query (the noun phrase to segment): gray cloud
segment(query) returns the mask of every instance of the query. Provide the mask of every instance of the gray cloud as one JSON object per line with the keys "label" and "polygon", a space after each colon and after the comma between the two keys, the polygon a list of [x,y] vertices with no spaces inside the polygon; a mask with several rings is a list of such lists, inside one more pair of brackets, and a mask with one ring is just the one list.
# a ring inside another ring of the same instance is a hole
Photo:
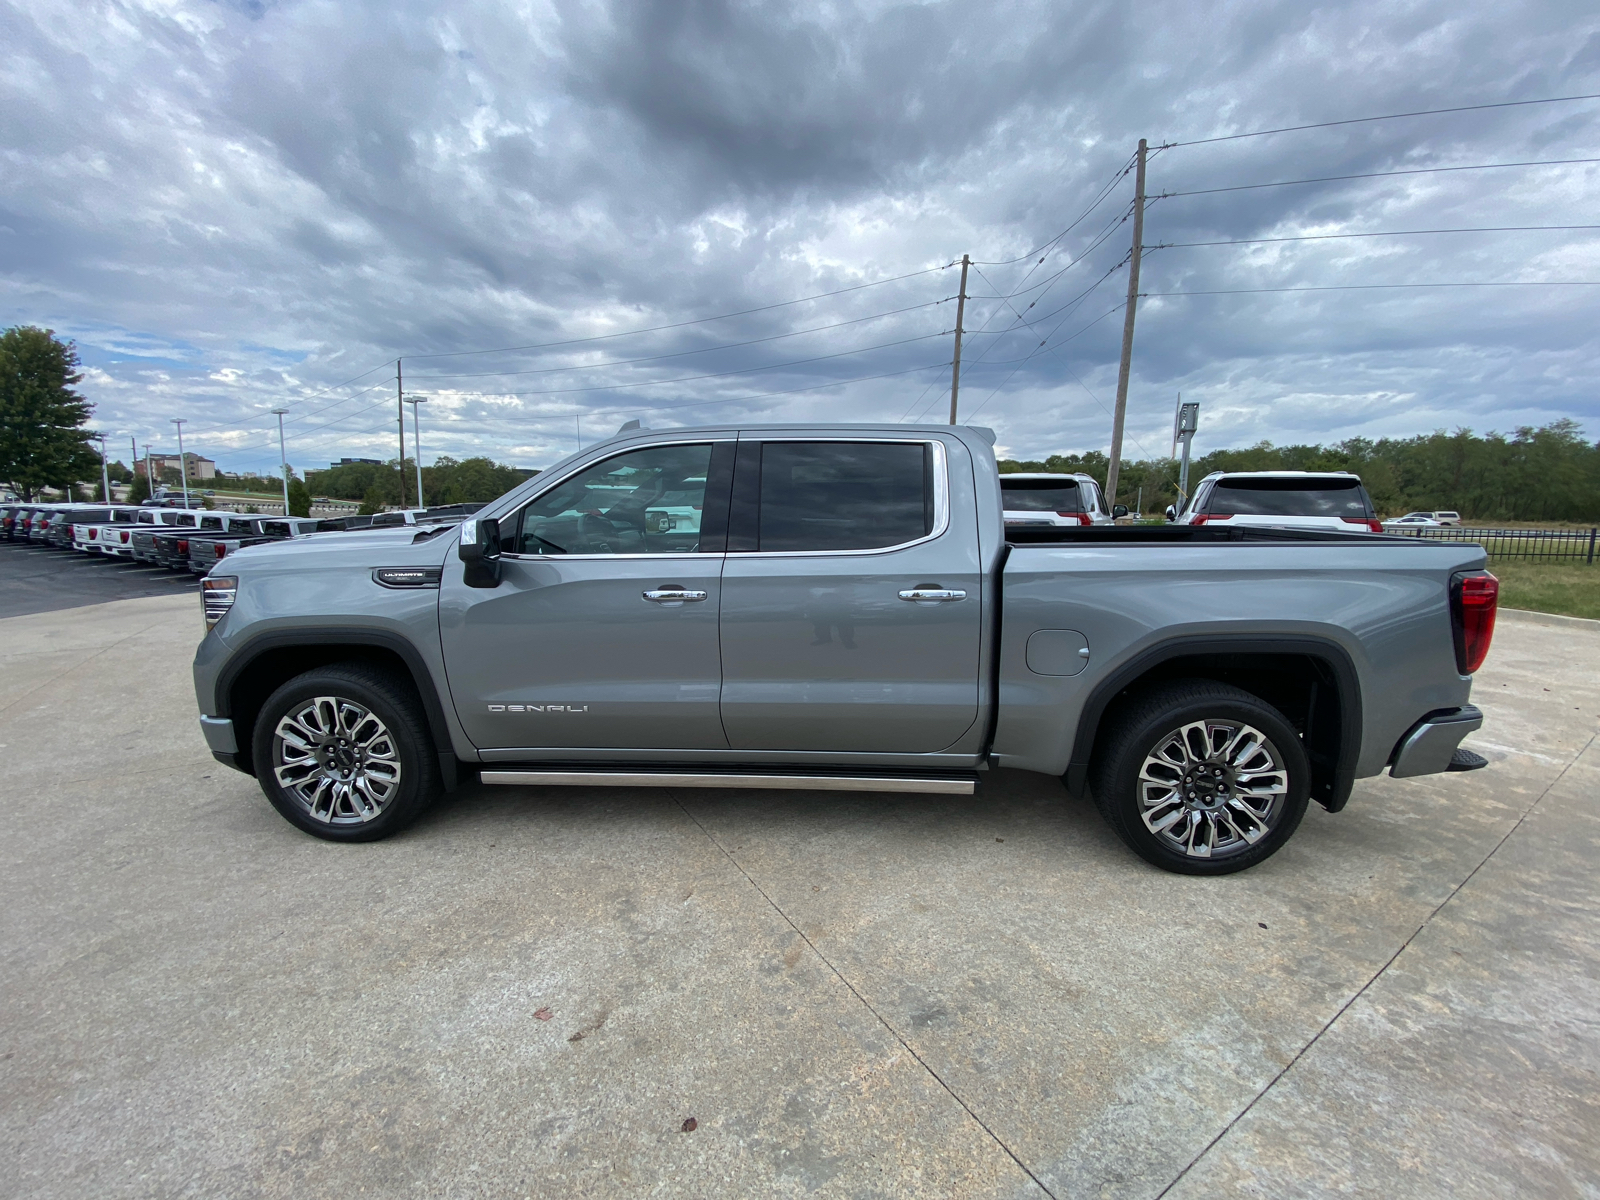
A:
{"label": "gray cloud", "polygon": [[[540,464],[635,414],[656,425],[716,420],[938,418],[946,402],[954,269],[694,327],[540,350],[429,359],[426,355],[565,341],[747,309],[948,264],[966,250],[985,262],[1015,258],[1062,230],[1122,167],[1140,135],[1156,143],[1376,113],[1600,90],[1600,17],[1577,3],[1145,5],[713,2],[544,4],[34,3],[0,7],[0,298],[4,321],[47,323],[82,343],[102,428],[164,443],[170,415],[188,415],[196,443],[233,468],[275,464],[274,404],[289,403],[290,458],[304,467],[344,454],[392,454],[394,356],[407,355],[407,386],[427,393],[425,449]],[[1204,444],[1400,435],[1460,424],[1501,428],[1570,414],[1599,436],[1593,289],[1527,287],[1150,297],[1141,306],[1130,411],[1131,452],[1164,453],[1175,392],[1205,404]],[[1127,180],[1046,259],[983,267],[969,290],[986,297],[1041,283],[1082,254],[1048,289],[971,302],[963,406],[1019,453],[1105,447],[1120,327],[1121,274],[1047,321],[1005,332],[1063,306],[1127,253]],[[1354,180],[1166,199],[1150,206],[1146,244],[1366,230],[1587,223],[1595,206],[1593,165]],[[1483,162],[1600,156],[1595,101],[1383,122],[1166,150],[1151,159],[1151,192]],[[1589,232],[1450,235],[1160,250],[1146,256],[1147,293],[1377,283],[1600,278],[1600,240]]]}

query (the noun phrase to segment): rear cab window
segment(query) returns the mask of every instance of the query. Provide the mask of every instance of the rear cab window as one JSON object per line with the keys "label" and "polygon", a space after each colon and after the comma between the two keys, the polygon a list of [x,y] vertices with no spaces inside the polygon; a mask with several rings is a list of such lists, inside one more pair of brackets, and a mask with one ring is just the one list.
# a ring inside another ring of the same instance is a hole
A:
{"label": "rear cab window", "polygon": [[1009,480],[1003,475],[1001,481],[1005,511],[1072,513],[1083,513],[1089,511],[1083,489],[1076,480],[1068,479],[1051,480],[1039,479],[1025,479]]}
{"label": "rear cab window", "polygon": [[1307,516],[1335,518],[1367,518],[1374,515],[1370,501],[1358,477],[1311,479],[1297,478],[1249,477],[1217,480],[1204,502],[1203,513],[1218,516]]}

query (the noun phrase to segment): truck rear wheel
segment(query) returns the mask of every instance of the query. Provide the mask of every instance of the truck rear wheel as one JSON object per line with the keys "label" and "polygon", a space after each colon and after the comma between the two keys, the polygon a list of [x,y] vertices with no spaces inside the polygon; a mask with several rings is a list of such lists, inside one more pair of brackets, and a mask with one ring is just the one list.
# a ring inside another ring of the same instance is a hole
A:
{"label": "truck rear wheel", "polygon": [[1243,870],[1273,855],[1295,831],[1308,805],[1310,768],[1300,738],[1281,713],[1250,693],[1204,679],[1161,684],[1132,701],[1118,716],[1095,757],[1090,780],[1095,803],[1109,825],[1135,853],[1162,869],[1184,874],[1217,875]]}
{"label": "truck rear wheel", "polygon": [[366,664],[352,663],[313,669],[281,685],[263,705],[254,728],[252,748],[257,777],[266,796],[282,816],[302,830],[323,839],[350,843],[384,838],[411,823],[441,790],[437,757],[418,698],[408,680]]}

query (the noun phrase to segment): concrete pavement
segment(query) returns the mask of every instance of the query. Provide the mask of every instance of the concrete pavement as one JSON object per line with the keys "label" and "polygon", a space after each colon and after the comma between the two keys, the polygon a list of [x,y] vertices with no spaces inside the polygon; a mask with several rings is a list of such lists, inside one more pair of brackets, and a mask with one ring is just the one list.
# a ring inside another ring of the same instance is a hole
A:
{"label": "concrete pavement", "polygon": [[197,731],[186,666],[201,627],[197,601],[187,597],[122,601],[0,621],[0,902],[7,917],[0,935],[0,1195],[13,1196],[799,1196],[1568,1196],[1600,1193],[1600,965],[1596,882],[1600,632],[1504,619],[1475,693],[1489,720],[1474,745],[1493,760],[1487,771],[1415,781],[1363,780],[1344,814],[1312,810],[1290,846],[1253,872],[1207,881],[1148,869],[1052,779],[995,772],[972,798],[464,787],[402,836],[370,846],[333,846],[300,835],[272,812],[252,781],[212,762]]}

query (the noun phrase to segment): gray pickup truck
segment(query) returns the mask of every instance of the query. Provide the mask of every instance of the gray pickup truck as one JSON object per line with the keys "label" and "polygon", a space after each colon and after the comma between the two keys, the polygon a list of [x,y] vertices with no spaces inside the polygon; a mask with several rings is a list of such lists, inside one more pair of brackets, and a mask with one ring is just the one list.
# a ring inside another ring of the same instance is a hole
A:
{"label": "gray pickup truck", "polygon": [[203,732],[218,760],[255,776],[279,813],[302,830],[335,841],[371,840],[395,832],[469,771],[487,784],[788,788],[970,793],[991,766],[1058,775],[1073,793],[1088,789],[1107,822],[1139,856],[1170,871],[1217,875],[1259,863],[1292,835],[1310,799],[1338,812],[1358,777],[1422,775],[1483,764],[1458,744],[1482,722],[1468,695],[1492,634],[1498,588],[1479,547],[1373,534],[1200,526],[1007,529],[990,432],[965,426],[792,426],[629,430],[555,465],[458,525],[335,533],[239,549],[202,580],[207,631],[193,664]]}

